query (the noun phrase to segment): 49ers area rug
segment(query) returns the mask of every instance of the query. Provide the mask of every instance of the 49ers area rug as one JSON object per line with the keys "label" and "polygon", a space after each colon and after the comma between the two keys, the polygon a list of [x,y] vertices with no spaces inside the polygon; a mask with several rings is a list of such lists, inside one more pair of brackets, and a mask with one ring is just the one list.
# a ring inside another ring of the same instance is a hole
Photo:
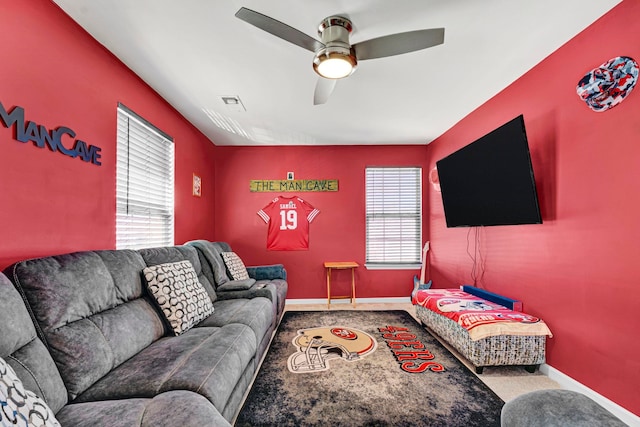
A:
{"label": "49ers area rug", "polygon": [[333,310],[286,312],[236,422],[235,426],[444,426],[487,427],[500,425],[500,412],[504,402],[431,335],[406,311],[345,311]]}

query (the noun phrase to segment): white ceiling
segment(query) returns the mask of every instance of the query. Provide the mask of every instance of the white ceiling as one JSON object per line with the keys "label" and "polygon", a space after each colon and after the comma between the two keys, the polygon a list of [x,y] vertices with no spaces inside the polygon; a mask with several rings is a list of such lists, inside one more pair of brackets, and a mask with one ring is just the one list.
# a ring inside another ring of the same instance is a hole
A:
{"label": "white ceiling", "polygon": [[[270,1],[248,0],[54,0],[61,8],[145,81],[217,145],[349,145],[372,144],[427,144],[508,85],[622,0],[330,0],[316,1],[274,0]],[[327,104],[314,106],[312,100],[317,77],[312,68],[313,53],[273,36],[233,16],[240,7],[247,7],[285,23],[316,38],[319,21],[330,15],[346,15],[353,23],[352,43],[395,33],[428,28],[445,27],[444,45],[393,57],[362,61],[353,76],[340,81]],[[239,96],[247,111],[232,111],[222,102],[221,96]]]}

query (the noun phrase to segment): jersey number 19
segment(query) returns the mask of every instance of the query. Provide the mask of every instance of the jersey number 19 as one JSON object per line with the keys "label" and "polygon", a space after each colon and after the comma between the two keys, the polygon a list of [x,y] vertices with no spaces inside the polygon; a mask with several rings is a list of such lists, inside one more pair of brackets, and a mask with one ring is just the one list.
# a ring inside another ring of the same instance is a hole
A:
{"label": "jersey number 19", "polygon": [[294,210],[281,210],[280,215],[281,219],[280,230],[295,230],[297,227],[297,212]]}

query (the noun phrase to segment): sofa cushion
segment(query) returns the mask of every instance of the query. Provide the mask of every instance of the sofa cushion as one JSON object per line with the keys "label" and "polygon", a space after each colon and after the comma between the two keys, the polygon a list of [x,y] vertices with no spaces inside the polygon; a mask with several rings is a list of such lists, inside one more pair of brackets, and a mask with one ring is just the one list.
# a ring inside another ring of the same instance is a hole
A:
{"label": "sofa cushion", "polygon": [[52,427],[60,427],[60,424],[49,407],[44,400],[31,391],[25,389],[21,381],[13,370],[4,359],[0,358],[0,425],[4,426],[17,425],[32,425]]}
{"label": "sofa cushion", "polygon": [[27,309],[21,296],[4,274],[0,273],[0,355],[11,367],[26,388],[45,400],[51,409],[56,412],[67,403],[67,392],[59,372],[51,356],[37,334]]}
{"label": "sofa cushion", "polygon": [[223,410],[237,383],[247,368],[251,368],[256,349],[256,337],[249,327],[239,324],[228,324],[219,328],[193,328],[181,335],[162,338],[151,345],[112,371],[77,398],[77,402],[138,397],[152,397],[169,390],[188,390],[201,394],[211,401],[219,411]]}
{"label": "sofa cushion", "polygon": [[230,277],[234,280],[245,280],[250,279],[245,265],[239,256],[234,252],[222,252],[221,255],[222,257]]}
{"label": "sofa cushion", "polygon": [[231,250],[228,244],[220,242],[212,242],[205,240],[196,240],[185,243],[185,245],[197,248],[198,255],[203,266],[203,273],[208,276],[214,285],[218,286],[232,279],[229,276],[225,265],[221,255],[222,252],[230,252]]}
{"label": "sofa cushion", "polygon": [[31,342],[8,356],[4,356],[7,363],[11,366],[26,388],[45,400],[51,409],[56,412],[67,403],[68,399],[67,390],[56,365],[46,348],[40,339],[36,338]]}
{"label": "sofa cushion", "polygon": [[212,314],[214,309],[210,298],[204,288],[197,279],[197,275],[189,261],[178,261],[180,262],[161,264],[144,268],[143,272],[149,290],[161,310],[171,329],[176,336],[185,332],[198,322]]}
{"label": "sofa cushion", "polygon": [[232,323],[237,323],[245,325],[251,328],[256,338],[256,349],[265,337],[273,331],[273,314],[271,302],[267,298],[259,297],[250,299],[239,299],[219,300],[214,303],[215,310],[213,314],[196,325],[196,328],[203,327],[218,327]]}
{"label": "sofa cushion", "polygon": [[71,400],[100,378],[165,334],[165,326],[159,313],[149,298],[143,284],[142,271],[146,266],[140,254],[131,250],[87,251],[22,261],[8,268],[11,279],[24,296],[39,327],[40,335],[55,361]]}
{"label": "sofa cushion", "polygon": [[152,398],[137,398],[69,404],[56,415],[61,424],[66,426],[83,427],[107,426],[112,427],[199,427],[203,426],[220,427],[231,427],[229,423],[207,399],[196,393],[182,390],[162,393]]}

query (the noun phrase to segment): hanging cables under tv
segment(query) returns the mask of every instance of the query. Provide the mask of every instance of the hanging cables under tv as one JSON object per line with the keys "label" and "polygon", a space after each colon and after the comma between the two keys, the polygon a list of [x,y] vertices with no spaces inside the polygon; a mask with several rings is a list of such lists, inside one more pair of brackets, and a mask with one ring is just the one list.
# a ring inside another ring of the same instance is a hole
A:
{"label": "hanging cables under tv", "polygon": [[[485,270],[485,261],[481,249],[481,227],[470,227],[467,234],[467,253],[472,261],[471,278],[473,282],[473,286],[482,287],[482,283]],[[471,234],[473,229],[473,254],[470,248]]]}

